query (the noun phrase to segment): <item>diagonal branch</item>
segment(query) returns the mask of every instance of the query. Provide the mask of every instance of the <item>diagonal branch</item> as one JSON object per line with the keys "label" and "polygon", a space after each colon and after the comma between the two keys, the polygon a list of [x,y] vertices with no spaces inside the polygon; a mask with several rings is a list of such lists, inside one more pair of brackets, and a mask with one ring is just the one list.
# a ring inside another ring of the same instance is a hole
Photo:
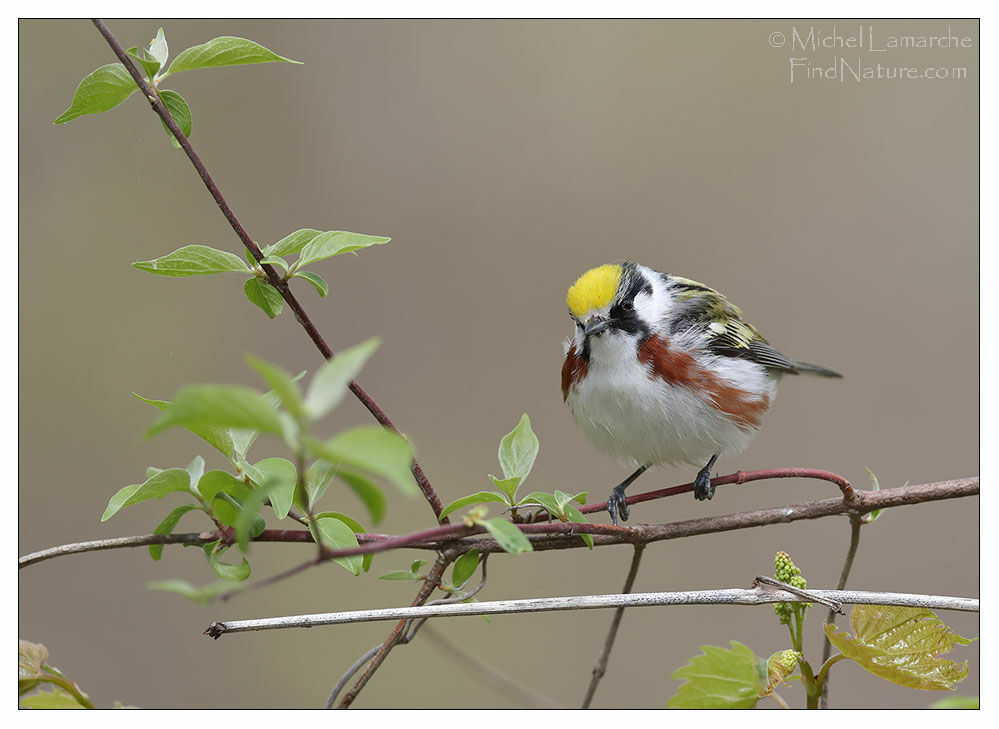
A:
{"label": "diagonal branch", "polygon": [[[581,708],[586,710],[590,707],[596,689],[605,673],[608,662],[624,612],[624,606],[616,608],[600,657],[592,672],[592,677],[582,704]],[[622,590],[622,594],[630,593],[634,584],[640,564],[645,545],[641,544],[635,546],[632,561]]]}
{"label": "diagonal branch", "polygon": [[[400,640],[409,623],[409,619],[402,619],[383,643],[381,649],[377,652],[360,678],[342,699],[338,708],[343,709],[349,708],[358,695],[373,675],[380,667],[391,651]],[[461,553],[448,552],[440,554],[425,578],[420,590],[410,607],[421,607],[440,583],[445,570]],[[449,607],[446,605],[440,605],[436,608]]]}
{"label": "diagonal branch", "polygon": [[[146,81],[103,21],[95,17],[92,21],[136,83],[155,111],[170,130],[189,158],[221,212],[245,247],[258,262],[263,258],[262,252],[246,231],[218,188],[202,161],[157,94]],[[280,294],[324,358],[331,359],[334,354],[292,292],[288,283],[268,264],[261,264],[269,282]],[[382,409],[355,380],[348,385],[350,390],[382,426],[397,432],[397,428]],[[414,459],[412,466],[412,473],[424,495],[440,522],[448,523],[447,518],[439,519],[443,507],[439,498],[418,462]]]}

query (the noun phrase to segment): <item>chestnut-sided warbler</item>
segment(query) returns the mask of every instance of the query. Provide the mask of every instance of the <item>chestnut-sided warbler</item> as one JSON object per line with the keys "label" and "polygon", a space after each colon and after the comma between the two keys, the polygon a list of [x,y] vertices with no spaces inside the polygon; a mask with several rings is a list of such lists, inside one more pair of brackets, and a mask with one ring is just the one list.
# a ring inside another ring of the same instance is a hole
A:
{"label": "chestnut-sided warbler", "polygon": [[562,373],[562,394],[579,426],[596,449],[638,466],[637,470],[611,492],[607,507],[613,521],[629,519],[624,490],[650,466],[664,464],[703,465],[695,478],[694,495],[700,501],[713,496],[710,471],[719,456],[742,453],[755,435],[775,396],[778,381],[786,374],[807,374],[829,377],[842,376],[824,367],[787,358],[769,345],[756,328],[742,319],[742,312],[720,293],[695,281],[629,262],[599,266],[584,273],[568,290],[567,304],[576,329],[567,343]]}

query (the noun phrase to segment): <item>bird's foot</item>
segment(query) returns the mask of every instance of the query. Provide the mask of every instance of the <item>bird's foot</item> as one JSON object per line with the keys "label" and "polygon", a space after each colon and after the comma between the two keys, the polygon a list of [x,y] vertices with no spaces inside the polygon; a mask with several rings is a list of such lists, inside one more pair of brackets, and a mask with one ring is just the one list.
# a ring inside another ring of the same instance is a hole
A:
{"label": "bird's foot", "polygon": [[613,523],[616,527],[618,524],[618,515],[622,521],[627,521],[629,517],[629,509],[626,502],[625,487],[621,486],[617,486],[612,491],[607,502],[607,508]]}
{"label": "bird's foot", "polygon": [[711,482],[711,469],[717,457],[713,457],[706,466],[699,471],[694,482],[694,495],[696,500],[710,500],[714,493],[715,489]]}

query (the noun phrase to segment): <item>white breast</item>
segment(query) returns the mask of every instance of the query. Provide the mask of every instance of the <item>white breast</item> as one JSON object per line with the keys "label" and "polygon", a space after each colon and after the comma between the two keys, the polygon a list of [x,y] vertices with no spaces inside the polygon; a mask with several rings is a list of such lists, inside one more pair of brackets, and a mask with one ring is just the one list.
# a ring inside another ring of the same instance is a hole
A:
{"label": "white breast", "polygon": [[[636,357],[637,336],[613,330],[591,339],[587,376],[568,392],[567,401],[574,418],[590,442],[600,451],[635,465],[686,464],[703,466],[713,454],[728,455],[741,453],[758,431],[739,427],[709,402],[705,393],[697,393],[686,387],[670,385],[655,376]],[[736,385],[752,381],[750,390],[765,393],[772,401],[777,385],[758,365],[726,358],[724,375]]]}

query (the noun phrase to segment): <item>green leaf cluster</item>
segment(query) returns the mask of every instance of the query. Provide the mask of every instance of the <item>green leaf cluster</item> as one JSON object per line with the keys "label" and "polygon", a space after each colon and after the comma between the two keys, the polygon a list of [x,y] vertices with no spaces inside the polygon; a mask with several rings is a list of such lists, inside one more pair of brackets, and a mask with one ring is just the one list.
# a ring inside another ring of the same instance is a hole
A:
{"label": "green leaf cluster", "polygon": [[[257,263],[247,251],[247,262],[232,253],[199,244],[187,245],[159,258],[132,263],[133,267],[152,274],[171,277],[187,277],[229,273],[235,273],[249,276],[244,283],[244,293],[248,301],[259,307],[272,319],[282,312],[284,302],[281,292],[270,283],[262,265],[271,265],[281,270],[282,281],[287,282],[293,279],[302,279],[314,287],[321,297],[327,296],[331,287],[319,274],[304,270],[304,266],[346,253],[355,253],[363,248],[388,243],[390,238],[343,231],[320,231],[312,229],[300,229],[273,244],[262,247],[263,258]],[[289,263],[287,256],[297,255],[297,259]]]}
{"label": "green leaf cluster", "polygon": [[[517,491],[531,471],[539,451],[539,441],[531,427],[529,416],[525,412],[515,428],[501,439],[498,451],[498,458],[503,474],[503,479],[489,473],[489,478],[497,489],[493,491],[480,491],[455,500],[443,509],[441,516],[446,516],[463,507],[493,502],[502,504],[510,508],[516,521],[518,517],[518,509],[537,507],[545,509],[553,518],[563,522],[587,523],[587,519],[573,502],[585,505],[587,496],[586,492],[572,495],[557,490],[552,493],[533,492],[521,498],[517,498]],[[506,527],[489,526],[482,522],[502,545],[509,539],[517,539]],[[582,534],[581,538],[592,549],[592,535]],[[494,530],[498,530],[501,536],[497,536]]]}
{"label": "green leaf cluster", "polygon": [[[301,63],[281,56],[250,40],[228,36],[218,37],[200,45],[183,50],[166,69],[169,50],[164,32],[161,27],[146,49],[132,46],[125,52],[144,74],[149,85],[162,101],[185,137],[190,137],[192,130],[192,113],[186,101],[176,90],[160,89],[161,82],[169,76],[182,71],[204,68],[274,62]],[[80,83],[69,108],[53,121],[57,125],[66,123],[85,115],[103,113],[119,105],[139,88],[122,62],[102,66],[89,74]],[[180,148],[180,144],[164,122],[163,126],[175,148]]]}
{"label": "green leaf cluster", "polygon": [[[380,427],[357,427],[323,440],[310,434],[314,424],[341,404],[348,386],[379,345],[375,338],[348,349],[321,365],[304,389],[298,383],[304,374],[295,377],[277,365],[252,356],[247,360],[271,389],[267,394],[248,387],[227,385],[195,385],[182,388],[171,402],[138,397],[162,411],[146,437],[181,426],[216,448],[229,462],[233,470],[205,470],[205,462],[199,455],[185,468],[149,469],[142,483],[126,486],[113,495],[101,519],[107,521],[125,507],[178,492],[191,501],[172,509],[154,530],[156,534],[171,534],[188,512],[202,512],[219,528],[230,527],[232,536],[203,546],[207,561],[218,579],[228,583],[244,581],[251,573],[246,555],[251,541],[266,528],[262,510],[266,505],[279,521],[289,517],[295,508],[306,513],[295,517],[309,526],[316,542],[329,551],[358,547],[356,534],[366,531],[360,523],[342,512],[315,513],[317,503],[336,478],[357,495],[376,525],[385,514],[385,497],[374,479],[383,479],[411,496],[418,492],[411,470],[411,447],[403,436]],[[251,461],[248,450],[262,432],[281,438],[294,454],[294,460],[272,457]],[[171,590],[196,599],[208,599],[214,594],[211,589],[196,588],[184,582],[157,583],[155,589]],[[371,555],[357,555],[334,560],[356,575],[370,567]],[[149,553],[156,561],[162,557],[163,545],[152,545]],[[236,560],[225,557],[232,546],[239,547]]]}

